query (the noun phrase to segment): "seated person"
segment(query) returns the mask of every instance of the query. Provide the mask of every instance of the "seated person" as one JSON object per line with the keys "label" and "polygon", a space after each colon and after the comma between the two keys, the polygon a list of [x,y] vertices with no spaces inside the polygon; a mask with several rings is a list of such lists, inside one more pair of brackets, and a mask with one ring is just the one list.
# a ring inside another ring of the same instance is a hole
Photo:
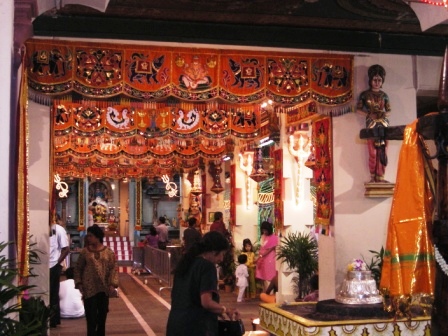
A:
{"label": "seated person", "polygon": [[276,301],[276,293],[278,290],[278,273],[276,273],[276,274],[271,280],[265,292],[260,294],[260,300],[265,303],[275,303]]}
{"label": "seated person", "polygon": [[84,305],[82,299],[82,295],[79,290],[75,288],[74,277],[74,267],[68,267],[65,273],[67,280],[62,281],[60,284],[59,294],[60,300],[60,312],[61,318],[76,318],[83,317],[85,313],[84,310]]}
{"label": "seated person", "polygon": [[319,289],[318,291],[319,283],[318,274],[314,274],[309,280],[310,290],[311,288],[310,293],[307,294],[303,299],[299,300],[296,299],[296,301],[301,301],[305,302],[316,301],[316,303],[319,299]]}

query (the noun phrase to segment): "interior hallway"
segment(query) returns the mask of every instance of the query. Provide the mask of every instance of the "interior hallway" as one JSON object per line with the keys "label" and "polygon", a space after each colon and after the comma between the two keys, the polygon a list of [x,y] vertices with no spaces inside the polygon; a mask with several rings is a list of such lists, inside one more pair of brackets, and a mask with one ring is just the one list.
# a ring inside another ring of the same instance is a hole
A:
{"label": "interior hallway", "polygon": [[[110,309],[107,320],[106,331],[106,335],[126,335],[141,336],[145,335],[156,336],[165,336],[166,330],[166,324],[169,312],[171,299],[171,293],[169,289],[163,289],[159,297],[159,290],[160,286],[158,280],[148,274],[135,275],[131,273],[120,273],[120,277],[119,298],[110,299]],[[220,289],[221,301],[227,307],[235,306],[240,310],[241,316],[245,326],[246,332],[252,330],[252,319],[258,317],[258,309],[259,299],[252,299],[242,303],[236,303],[237,293],[228,293]],[[50,336],[73,336],[86,335],[86,323],[84,318],[77,319],[62,319],[61,325],[54,329],[50,329]]]}

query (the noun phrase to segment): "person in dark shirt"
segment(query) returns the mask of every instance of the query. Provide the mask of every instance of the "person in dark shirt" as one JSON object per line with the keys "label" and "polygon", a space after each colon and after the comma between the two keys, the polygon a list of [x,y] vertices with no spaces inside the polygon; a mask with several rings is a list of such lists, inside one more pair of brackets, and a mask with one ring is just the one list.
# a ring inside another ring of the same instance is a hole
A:
{"label": "person in dark shirt", "polygon": [[214,221],[211,225],[210,227],[210,231],[215,231],[219,232],[225,236],[226,237],[229,235],[228,230],[227,230],[223,221],[223,213],[221,212],[215,212],[214,215]]}
{"label": "person in dark shirt", "polygon": [[171,299],[171,308],[168,319],[166,333],[167,336],[218,336],[218,317],[233,319],[239,319],[241,314],[234,308],[227,308],[220,303],[216,265],[223,261],[224,255],[229,247],[228,241],[220,234],[216,232],[208,232],[202,237],[200,242],[193,245],[187,253],[183,255],[175,270]]}
{"label": "person in dark shirt", "polygon": [[184,231],[183,235],[184,249],[183,253],[189,252],[188,251],[194,243],[199,242],[202,236],[201,234],[196,228],[197,221],[195,217],[191,217],[188,219],[188,223],[189,227]]}

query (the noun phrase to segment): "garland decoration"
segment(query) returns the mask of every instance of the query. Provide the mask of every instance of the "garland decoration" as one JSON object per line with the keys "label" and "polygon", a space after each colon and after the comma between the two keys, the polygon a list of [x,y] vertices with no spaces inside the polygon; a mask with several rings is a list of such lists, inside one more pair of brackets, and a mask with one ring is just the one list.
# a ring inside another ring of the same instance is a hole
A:
{"label": "garland decoration", "polygon": [[442,271],[444,272],[444,274],[448,276],[448,265],[447,263],[439,251],[436,245],[434,243],[434,246],[435,258]]}

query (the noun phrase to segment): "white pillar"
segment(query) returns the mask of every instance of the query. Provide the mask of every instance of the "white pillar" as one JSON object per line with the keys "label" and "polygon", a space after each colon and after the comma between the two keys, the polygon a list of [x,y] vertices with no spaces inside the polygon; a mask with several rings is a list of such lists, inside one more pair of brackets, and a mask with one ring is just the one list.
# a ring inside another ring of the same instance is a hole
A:
{"label": "white pillar", "polygon": [[[0,98],[5,103],[4,106],[10,106],[8,103],[11,101],[11,58],[13,50],[13,29],[14,7],[13,1],[0,1],[0,19],[2,23],[0,26],[0,36],[2,36],[2,45],[5,47],[0,49],[0,61],[3,65],[0,69]],[[10,230],[8,220],[10,215],[9,210],[9,184],[10,180],[9,175],[9,163],[11,159],[9,151],[10,145],[10,114],[16,113],[13,103],[9,109],[2,109],[2,122],[5,126],[2,132],[0,132],[0,142],[3,148],[2,151],[3,163],[0,167],[0,218],[3,218],[0,222],[0,234],[3,238],[0,240],[7,241],[10,237]]]}

